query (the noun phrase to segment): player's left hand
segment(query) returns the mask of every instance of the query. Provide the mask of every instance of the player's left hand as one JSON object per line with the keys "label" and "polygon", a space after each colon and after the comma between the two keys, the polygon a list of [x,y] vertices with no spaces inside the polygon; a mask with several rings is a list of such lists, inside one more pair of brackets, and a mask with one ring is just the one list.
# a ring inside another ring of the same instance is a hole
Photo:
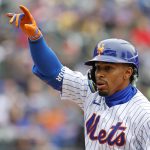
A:
{"label": "player's left hand", "polygon": [[16,24],[14,25],[18,28],[21,28],[23,32],[27,35],[29,39],[34,40],[35,40],[39,39],[42,35],[42,34],[37,25],[36,22],[30,12],[25,6],[21,5],[20,4],[20,9],[21,9],[23,13],[16,14],[14,13],[7,13],[6,16],[10,18],[9,23],[12,24]]}

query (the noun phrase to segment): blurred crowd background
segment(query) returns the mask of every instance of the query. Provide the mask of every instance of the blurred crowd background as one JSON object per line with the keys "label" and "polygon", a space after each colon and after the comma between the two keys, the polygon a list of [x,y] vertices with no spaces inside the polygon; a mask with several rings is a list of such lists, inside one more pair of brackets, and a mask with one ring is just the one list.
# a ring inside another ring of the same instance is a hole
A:
{"label": "blurred crowd background", "polygon": [[73,103],[68,101],[64,102],[60,101],[59,93],[33,75],[31,70],[33,63],[30,55],[27,38],[21,31],[8,23],[8,18],[5,17],[5,13],[10,12],[20,13],[19,5],[25,5],[32,13],[46,40],[48,45],[53,49],[63,64],[74,70],[79,71],[86,75],[88,67],[84,66],[84,61],[91,58],[93,50],[98,41],[108,38],[121,38],[129,41],[135,45],[139,52],[140,63],[139,76],[137,87],[142,91],[144,95],[150,99],[150,0],[27,0],[0,0],[0,150],[84,150],[84,144],[83,113],[81,109]]}

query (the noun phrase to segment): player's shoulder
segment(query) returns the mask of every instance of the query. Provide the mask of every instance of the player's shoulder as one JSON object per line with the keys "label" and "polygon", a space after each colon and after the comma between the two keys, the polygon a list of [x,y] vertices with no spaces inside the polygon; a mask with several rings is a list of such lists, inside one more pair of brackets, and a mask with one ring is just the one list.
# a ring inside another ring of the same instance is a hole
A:
{"label": "player's shoulder", "polygon": [[87,75],[83,75],[82,73],[78,71],[74,71],[69,68],[65,66],[64,69],[65,76],[70,77],[76,77],[81,78],[87,80]]}
{"label": "player's shoulder", "polygon": [[132,99],[130,104],[134,107],[132,107],[136,112],[136,116],[135,114],[136,118],[137,123],[138,121],[138,126],[140,127],[142,125],[146,125],[144,124],[150,123],[150,101],[145,97],[147,96],[144,96],[138,89],[137,92]]}
{"label": "player's shoulder", "polygon": [[140,110],[141,108],[141,112],[142,110],[145,111],[150,115],[150,102],[147,97],[146,99],[146,95],[145,97],[138,89],[137,92],[133,98],[132,99],[133,103],[136,103],[138,106]]}
{"label": "player's shoulder", "polygon": [[150,104],[150,102],[146,96],[139,90],[137,88],[137,92],[133,98],[136,100],[141,100],[146,102]]}
{"label": "player's shoulder", "polygon": [[89,87],[88,86],[88,80],[87,75],[83,75],[82,73],[78,71],[74,71],[67,67],[64,67],[63,82],[63,84],[72,85],[73,87],[77,86],[81,88],[85,88],[86,90],[87,91]]}

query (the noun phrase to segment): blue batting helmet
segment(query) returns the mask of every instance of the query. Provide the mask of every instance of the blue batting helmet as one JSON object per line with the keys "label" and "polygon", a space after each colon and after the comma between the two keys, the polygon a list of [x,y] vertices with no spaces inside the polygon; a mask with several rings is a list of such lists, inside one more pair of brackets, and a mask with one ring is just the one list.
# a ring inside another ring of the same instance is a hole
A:
{"label": "blue batting helmet", "polygon": [[120,39],[105,39],[107,40],[100,41],[96,46],[94,50],[93,57],[94,58],[90,60],[86,62],[85,61],[85,65],[93,66],[95,63],[96,62],[102,61],[103,62],[117,63],[121,63],[132,64],[138,69],[139,65],[138,57],[138,53],[134,46],[130,43],[124,40]]}

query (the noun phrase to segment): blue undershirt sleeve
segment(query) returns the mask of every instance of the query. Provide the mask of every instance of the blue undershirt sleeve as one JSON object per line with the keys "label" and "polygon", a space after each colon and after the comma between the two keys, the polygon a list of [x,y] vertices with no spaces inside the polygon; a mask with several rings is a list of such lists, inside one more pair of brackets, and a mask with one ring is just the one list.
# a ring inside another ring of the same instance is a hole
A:
{"label": "blue undershirt sleeve", "polygon": [[57,90],[61,91],[63,78],[64,68],[60,61],[52,49],[48,47],[48,46],[45,41],[43,37],[42,37],[36,41],[30,41],[29,39],[29,45],[31,54],[34,64],[32,71],[36,75],[41,79],[51,86]]}

